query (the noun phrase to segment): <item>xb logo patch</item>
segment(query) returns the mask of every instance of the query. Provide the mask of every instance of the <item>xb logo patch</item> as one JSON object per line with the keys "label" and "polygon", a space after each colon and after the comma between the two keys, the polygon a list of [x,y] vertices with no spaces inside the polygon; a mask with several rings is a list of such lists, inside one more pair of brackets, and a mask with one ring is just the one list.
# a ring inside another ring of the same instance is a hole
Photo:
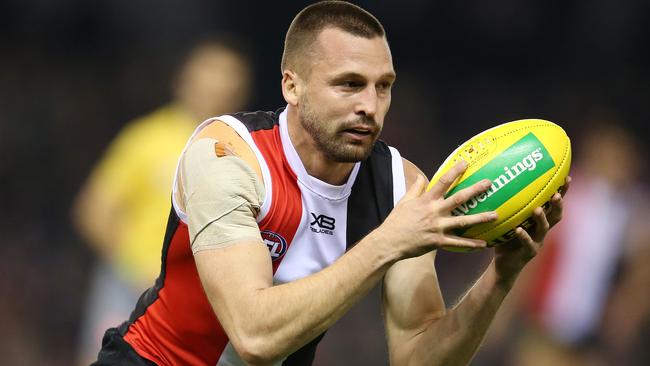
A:
{"label": "xb logo patch", "polygon": [[280,235],[274,232],[268,230],[264,230],[260,232],[261,236],[269,251],[272,261],[278,260],[282,258],[286,252],[288,246],[286,240]]}
{"label": "xb logo patch", "polygon": [[[312,232],[319,233],[324,233],[329,235],[333,235],[333,231],[335,228],[335,218],[324,215],[318,215],[311,213],[312,218],[314,219],[310,224]],[[318,229],[314,227],[315,224],[318,228]]]}

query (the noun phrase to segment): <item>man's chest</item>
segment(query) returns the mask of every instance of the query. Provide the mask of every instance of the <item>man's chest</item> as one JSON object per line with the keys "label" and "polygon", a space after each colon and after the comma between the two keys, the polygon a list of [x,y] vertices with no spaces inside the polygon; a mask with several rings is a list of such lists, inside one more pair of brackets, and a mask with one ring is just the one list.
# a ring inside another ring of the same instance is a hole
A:
{"label": "man's chest", "polygon": [[[293,235],[284,235],[262,228],[262,237],[269,250],[273,261],[278,262],[277,269],[274,274],[274,283],[278,284],[293,281],[317,272],[330,265],[345,253],[347,245],[347,221],[348,203],[347,199],[333,201],[324,198],[307,189],[303,188],[300,195],[301,200],[300,205],[299,222]],[[275,220],[284,220],[279,215]],[[290,212],[289,215],[296,215],[296,212]],[[276,226],[271,224],[267,227]]]}

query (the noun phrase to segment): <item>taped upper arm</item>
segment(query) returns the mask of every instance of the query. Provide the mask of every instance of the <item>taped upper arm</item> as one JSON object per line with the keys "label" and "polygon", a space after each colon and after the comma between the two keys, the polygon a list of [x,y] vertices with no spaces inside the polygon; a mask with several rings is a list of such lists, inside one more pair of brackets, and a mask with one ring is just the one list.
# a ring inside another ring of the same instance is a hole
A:
{"label": "taped upper arm", "polygon": [[[242,137],[232,128],[222,121],[216,120],[209,124],[199,131],[192,141],[196,141],[203,138],[213,138],[219,142],[218,146],[215,146],[215,152],[224,156],[231,155],[237,156],[244,160],[257,175],[263,185],[263,178],[261,167],[254,152]],[[184,189],[183,180],[180,175],[177,180],[178,184],[178,188],[176,197],[177,201],[182,204],[181,210],[186,211],[183,202],[183,195]]]}
{"label": "taped upper arm", "polygon": [[184,179],[185,185],[183,195],[183,202],[186,209],[191,247],[194,253],[201,250],[224,247],[245,240],[262,242],[256,219],[264,198],[264,188],[259,178],[243,159],[234,155],[220,155],[217,151],[219,143],[216,139],[206,137],[193,141],[186,151],[181,166],[181,175]]}
{"label": "taped upper arm", "polygon": [[262,242],[256,218],[264,197],[264,189],[257,159],[249,146],[233,129],[218,120],[207,126],[195,136],[184,153],[179,171],[179,199],[187,216],[192,251],[196,253],[202,250],[220,248],[243,241]]}

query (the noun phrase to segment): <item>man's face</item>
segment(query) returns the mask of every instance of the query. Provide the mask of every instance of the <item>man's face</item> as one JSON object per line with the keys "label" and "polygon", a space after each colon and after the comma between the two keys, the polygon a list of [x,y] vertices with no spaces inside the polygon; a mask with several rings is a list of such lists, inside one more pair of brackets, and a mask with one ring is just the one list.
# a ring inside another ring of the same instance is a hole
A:
{"label": "man's face", "polygon": [[314,141],[317,147],[330,159],[337,162],[356,162],[368,157],[382,129],[384,118],[389,108],[391,100],[391,88],[395,78],[390,50],[386,41],[382,36],[369,39],[355,36],[335,28],[327,28],[321,32],[313,48],[314,52],[305,57],[305,62],[310,62],[303,69],[309,68],[309,75],[300,75],[303,87],[298,96],[298,111],[301,124]]}

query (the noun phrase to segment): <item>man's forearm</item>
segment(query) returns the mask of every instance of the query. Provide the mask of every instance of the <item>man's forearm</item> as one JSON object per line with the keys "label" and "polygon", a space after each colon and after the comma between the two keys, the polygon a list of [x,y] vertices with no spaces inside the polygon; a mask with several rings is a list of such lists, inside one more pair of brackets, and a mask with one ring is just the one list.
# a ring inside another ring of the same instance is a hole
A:
{"label": "man's forearm", "polygon": [[389,256],[393,253],[388,250],[382,250],[379,235],[370,234],[333,264],[321,271],[307,277],[281,285],[262,288],[238,302],[240,309],[247,309],[230,318],[231,328],[235,330],[231,336],[240,339],[232,339],[239,353],[247,362],[263,364],[283,358],[301,347],[333,325],[348,309],[362,298],[381,278],[394,259]]}
{"label": "man's forearm", "polygon": [[73,207],[72,216],[74,224],[87,243],[93,247],[104,259],[110,259],[115,255],[116,239],[120,237],[121,229],[117,220],[120,210],[119,199],[108,194],[96,187],[86,187],[78,196]]}
{"label": "man's forearm", "polygon": [[430,322],[425,331],[419,335],[411,356],[409,360],[409,365],[465,365],[470,362],[481,343],[497,311],[513,284],[513,279],[507,280],[502,280],[497,277],[494,260],[481,277],[454,308],[450,310],[443,316]]}

